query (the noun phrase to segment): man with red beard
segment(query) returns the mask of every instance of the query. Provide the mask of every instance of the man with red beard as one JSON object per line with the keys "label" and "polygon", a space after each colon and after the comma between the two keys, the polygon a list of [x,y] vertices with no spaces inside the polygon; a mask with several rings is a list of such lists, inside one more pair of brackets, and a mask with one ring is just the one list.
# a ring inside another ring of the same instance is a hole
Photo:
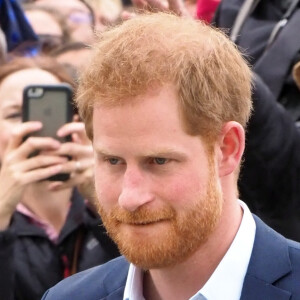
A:
{"label": "man with red beard", "polygon": [[123,256],[106,264],[78,274],[62,282],[47,292],[43,299],[108,299],[112,300],[171,299],[205,299],[209,300],[228,299],[300,299],[300,245],[286,239],[268,227],[258,218],[252,215],[246,205],[238,199],[237,182],[241,159],[245,144],[245,128],[251,112],[251,71],[234,45],[219,31],[198,21],[161,13],[141,15],[105,32],[94,46],[92,58],[81,78],[76,101],[89,137],[93,142],[95,162],[95,187],[99,211],[108,233],[117,244]]}

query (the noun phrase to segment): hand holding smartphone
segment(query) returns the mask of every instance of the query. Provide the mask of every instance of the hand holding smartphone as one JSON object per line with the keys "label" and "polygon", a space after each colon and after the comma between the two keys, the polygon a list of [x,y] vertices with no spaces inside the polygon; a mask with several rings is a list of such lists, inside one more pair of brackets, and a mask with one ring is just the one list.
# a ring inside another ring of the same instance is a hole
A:
{"label": "hand holding smartphone", "polygon": [[[51,137],[60,141],[61,143],[71,141],[71,137],[69,136],[61,138],[56,135],[58,129],[67,123],[72,122],[73,114],[72,98],[73,94],[71,87],[66,84],[60,84],[56,85],[31,85],[26,87],[23,92],[23,117],[22,115],[23,122],[30,121],[40,121],[43,125],[42,129],[29,135],[31,136],[46,137]],[[64,181],[69,180],[70,174],[66,173],[60,173],[47,179],[53,181]],[[36,155],[39,153],[35,153],[32,155]]]}

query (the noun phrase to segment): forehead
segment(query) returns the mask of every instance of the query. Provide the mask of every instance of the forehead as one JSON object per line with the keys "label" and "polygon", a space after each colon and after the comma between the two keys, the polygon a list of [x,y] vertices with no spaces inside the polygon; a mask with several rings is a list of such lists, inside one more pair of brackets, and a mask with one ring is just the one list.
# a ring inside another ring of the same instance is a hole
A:
{"label": "forehead", "polygon": [[177,148],[190,143],[192,139],[198,142],[200,138],[190,136],[184,129],[181,119],[178,107],[178,97],[172,85],[150,93],[138,97],[134,99],[127,99],[126,104],[111,107],[103,106],[95,106],[94,110],[93,121],[94,145],[99,148],[103,148],[116,149],[121,146],[131,152],[135,152],[137,147],[141,153],[144,149],[165,148]]}
{"label": "forehead", "polygon": [[[137,96],[137,97],[122,99],[117,103],[109,104],[96,104],[94,111],[94,119],[102,118],[101,121],[106,128],[112,128],[116,127],[120,124],[123,124],[127,126],[137,126],[134,125],[139,124],[137,127],[142,128],[145,125],[147,125],[152,122],[153,127],[163,123],[167,120],[173,122],[169,122],[170,126],[178,124],[179,119],[178,104],[178,98],[174,88],[171,86],[167,86],[162,88],[152,90],[142,95]],[[117,122],[111,122],[111,118],[116,119]]]}
{"label": "forehead", "polygon": [[17,102],[22,103],[22,98],[23,90],[27,85],[38,84],[56,84],[60,82],[59,79],[52,74],[46,71],[39,69],[32,68],[30,69],[26,69],[15,72],[6,77],[0,84],[0,106],[7,105],[13,102]]}
{"label": "forehead", "polygon": [[93,145],[96,153],[121,157],[128,160],[146,157],[161,156],[191,159],[198,157],[205,157],[205,148],[203,142],[199,136],[190,136],[184,129],[178,107],[178,97],[173,87],[168,86],[158,91],[146,94],[137,98],[132,101],[128,100],[129,103],[112,107],[96,106],[94,110],[93,121]]}

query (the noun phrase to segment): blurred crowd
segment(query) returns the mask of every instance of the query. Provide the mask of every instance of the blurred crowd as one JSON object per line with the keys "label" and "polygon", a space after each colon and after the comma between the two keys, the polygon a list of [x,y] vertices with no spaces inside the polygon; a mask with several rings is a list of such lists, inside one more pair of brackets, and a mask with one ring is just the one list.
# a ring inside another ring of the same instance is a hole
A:
{"label": "blurred crowd", "polygon": [[[39,299],[46,290],[63,278],[78,271],[100,264],[119,255],[118,250],[106,234],[96,210],[93,191],[92,148],[79,117],[75,113],[73,122],[60,129],[61,136],[72,135],[72,141],[62,146],[49,139],[24,139],[30,133],[41,129],[36,123],[22,123],[22,91],[29,84],[54,84],[67,83],[76,91],[77,80],[89,57],[91,44],[109,27],[120,23],[145,10],[156,11],[170,11],[184,17],[197,18],[225,30],[244,54],[253,70],[253,98],[254,110],[248,126],[246,150],[239,183],[240,198],[246,202],[250,209],[269,225],[288,238],[300,241],[300,90],[300,44],[294,34],[298,27],[299,14],[298,1],[188,0],[32,0],[0,0],[0,265],[0,299]],[[50,182],[44,179],[63,171],[72,174],[68,182]],[[28,159],[30,153],[37,150],[44,154]],[[72,160],[64,159],[68,154]]]}

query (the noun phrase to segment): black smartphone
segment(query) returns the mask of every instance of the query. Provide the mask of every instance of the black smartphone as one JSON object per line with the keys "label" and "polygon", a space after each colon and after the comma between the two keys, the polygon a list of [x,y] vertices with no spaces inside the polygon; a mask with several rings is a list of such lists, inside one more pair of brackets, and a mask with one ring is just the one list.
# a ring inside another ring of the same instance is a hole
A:
{"label": "black smartphone", "polygon": [[[72,88],[66,84],[59,84],[57,85],[31,85],[24,88],[23,93],[23,112],[22,116],[23,122],[28,121],[40,121],[43,125],[42,129],[29,135],[26,138],[30,136],[47,137],[51,137],[63,142],[71,141],[71,135],[60,139],[56,134],[57,130],[63,125],[72,121],[73,115],[73,108],[72,99],[73,95]],[[52,181],[64,181],[69,180],[70,174],[66,173],[61,173],[46,179]],[[34,152],[31,156],[39,154]]]}

